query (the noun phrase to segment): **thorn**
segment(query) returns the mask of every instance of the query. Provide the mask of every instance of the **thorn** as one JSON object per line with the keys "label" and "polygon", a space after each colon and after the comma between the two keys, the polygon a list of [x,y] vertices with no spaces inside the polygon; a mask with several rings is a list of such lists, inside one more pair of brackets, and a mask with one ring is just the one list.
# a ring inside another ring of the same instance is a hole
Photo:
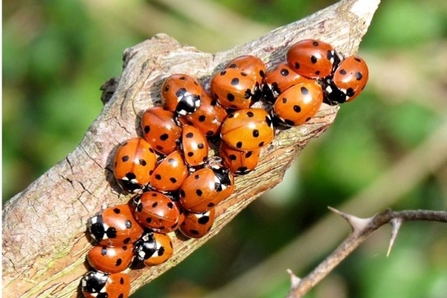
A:
{"label": "thorn", "polygon": [[386,256],[389,257],[391,250],[393,246],[398,233],[402,223],[402,219],[400,218],[394,218],[390,220],[390,223],[392,227],[392,231],[389,245]]}
{"label": "thorn", "polygon": [[294,274],[291,269],[287,269],[287,273],[290,275],[291,283],[291,287],[294,288],[298,287],[299,283],[300,285],[301,279]]}
{"label": "thorn", "polygon": [[363,230],[370,224],[373,217],[367,218],[360,218],[350,214],[342,212],[332,207],[328,206],[328,209],[344,218],[350,225],[354,233],[359,232]]}

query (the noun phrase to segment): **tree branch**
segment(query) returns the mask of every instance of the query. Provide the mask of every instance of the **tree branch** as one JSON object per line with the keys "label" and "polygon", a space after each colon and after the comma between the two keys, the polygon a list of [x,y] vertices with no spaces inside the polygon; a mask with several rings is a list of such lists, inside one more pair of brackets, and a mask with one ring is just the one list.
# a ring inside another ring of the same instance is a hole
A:
{"label": "tree branch", "polygon": [[369,218],[360,218],[337,210],[333,208],[329,207],[332,211],[341,216],[349,223],[352,229],[352,233],[335,249],[333,253],[324,260],[310,273],[302,279],[297,277],[289,270],[292,285],[287,298],[297,298],[302,297],[328,274],[348,256],[376,230],[387,223],[393,226],[388,255],[403,221],[434,221],[447,223],[447,211],[415,210],[410,210],[395,212],[389,209],[384,211]]}
{"label": "tree branch", "polygon": [[[80,277],[86,272],[85,255],[91,246],[85,235],[86,220],[105,205],[113,205],[128,201],[128,196],[120,193],[111,174],[111,159],[118,143],[137,135],[138,118],[145,109],[159,103],[159,89],[165,77],[173,73],[185,73],[195,76],[208,88],[210,77],[232,58],[245,54],[257,55],[270,67],[282,61],[288,46],[304,38],[318,38],[333,44],[337,50],[346,55],[355,53],[363,36],[366,32],[379,1],[363,0],[344,0],[307,18],[277,29],[258,39],[224,52],[213,54],[199,52],[195,48],[182,45],[162,33],[125,51],[124,56],[124,69],[121,77],[104,85],[102,99],[105,103],[103,110],[88,130],[79,146],[64,159],[5,204],[3,212],[3,297],[34,297],[39,296],[76,297]],[[210,234],[200,240],[187,240],[172,234],[175,254],[171,260],[161,266],[131,271],[132,292],[180,262],[214,235],[254,199],[280,182],[285,172],[311,138],[320,136],[334,121],[338,108],[324,105],[317,115],[308,124],[278,133],[273,143],[263,150],[259,167],[248,175],[236,178],[236,193],[218,207],[215,225]]]}

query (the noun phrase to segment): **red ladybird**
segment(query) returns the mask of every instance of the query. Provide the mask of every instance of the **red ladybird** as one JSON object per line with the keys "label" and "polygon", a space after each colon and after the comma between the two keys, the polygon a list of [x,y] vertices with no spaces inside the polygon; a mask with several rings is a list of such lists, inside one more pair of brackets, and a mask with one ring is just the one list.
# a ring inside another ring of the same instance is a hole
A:
{"label": "red ladybird", "polygon": [[147,266],[154,266],[159,265],[165,262],[172,257],[173,253],[173,248],[172,243],[170,238],[167,234],[163,234],[150,231],[148,231],[139,239],[135,245],[134,252],[136,258]]}
{"label": "red ladybird", "polygon": [[123,273],[119,273],[109,274],[97,271],[88,271],[83,277],[81,281],[81,292],[85,298],[128,298],[130,291],[130,279],[128,275]]}
{"label": "red ladybird", "polygon": [[297,126],[303,124],[312,118],[319,110],[323,100],[323,94],[321,86],[315,82],[311,83],[302,83],[293,86],[283,92],[276,100],[273,106],[273,112],[280,122],[286,126]]}
{"label": "red ladybird", "polygon": [[203,213],[189,213],[189,212],[185,214],[185,218],[179,229],[185,236],[192,238],[200,238],[204,236],[209,232],[213,225],[215,217],[215,208],[213,208],[208,211]]}
{"label": "red ladybird", "polygon": [[114,161],[114,177],[123,189],[132,192],[144,188],[149,182],[151,172],[155,169],[157,157],[151,146],[142,138],[132,138],[121,144],[116,151]]}
{"label": "red ladybird", "polygon": [[133,251],[133,246],[134,245],[131,244],[120,247],[95,246],[91,248],[87,255],[87,260],[90,265],[95,269],[107,273],[117,273],[122,271],[128,268],[132,261],[134,256]]}
{"label": "red ladybird", "polygon": [[238,69],[246,73],[250,76],[254,77],[259,86],[261,86],[266,72],[266,67],[262,60],[256,56],[248,55],[245,55],[238,57],[229,62],[225,68],[233,68]]}
{"label": "red ladybird", "polygon": [[180,142],[181,134],[182,130],[180,126],[178,126],[174,120],[174,113],[164,109],[161,107],[153,107],[148,109],[143,113],[141,121],[141,126],[144,138],[152,147],[156,151],[165,155],[169,154],[175,150]]}
{"label": "red ladybird", "polygon": [[143,226],[158,232],[165,233],[175,230],[178,226],[178,224],[180,213],[177,207],[170,198],[163,194],[155,191],[148,191],[134,197],[132,201],[135,208],[134,215],[136,220]]}
{"label": "red ladybird", "polygon": [[330,102],[343,103],[352,101],[359,95],[366,85],[369,75],[368,67],[365,61],[361,57],[353,55],[355,56],[350,56],[343,60],[334,72],[333,77],[329,80],[329,84],[326,88],[326,95]]}
{"label": "red ladybird", "polygon": [[316,79],[319,78],[323,78],[329,76],[339,60],[334,48],[329,44],[322,41],[311,39],[306,39],[298,42],[291,47],[288,51],[286,57],[289,65],[294,71],[303,76]]}
{"label": "red ladybird", "polygon": [[227,115],[226,111],[223,107],[218,104],[216,99],[212,99],[205,91],[202,95],[202,101],[201,105],[194,113],[181,117],[180,121],[185,124],[191,124],[198,128],[205,136],[210,137],[217,135],[219,133],[221,125],[223,121]]}
{"label": "red ladybird", "polygon": [[129,205],[124,204],[107,208],[91,218],[87,220],[87,229],[89,232],[92,239],[96,241],[98,245],[105,246],[124,246],[135,242],[143,233],[143,229],[133,216]]}
{"label": "red ladybird", "polygon": [[268,72],[265,77],[265,83],[263,89],[263,95],[266,100],[273,101],[283,92],[290,87],[297,84],[302,83],[311,83],[315,80],[307,78],[296,73],[293,69],[289,67],[287,63],[280,64],[274,69]]}
{"label": "red ladybird", "polygon": [[205,136],[201,133],[199,129],[191,125],[185,125],[183,128],[182,137],[182,141],[181,146],[184,154],[184,158],[187,164],[193,167],[203,165],[206,161],[208,157],[208,153],[209,147],[208,142]]}
{"label": "red ladybird", "polygon": [[268,113],[263,109],[248,108],[250,109],[243,109],[237,110],[229,114],[222,125],[221,130],[221,139],[232,148],[245,151],[256,150],[261,148],[269,144],[273,140],[274,132],[272,124],[272,120]]}
{"label": "red ladybird", "polygon": [[228,169],[218,165],[213,165],[201,169],[194,172],[187,177],[183,183],[179,191],[179,201],[182,207],[189,212],[198,213],[206,212],[217,205],[232,194],[234,190],[234,178],[232,174]]}
{"label": "red ladybird", "polygon": [[176,150],[170,154],[163,159],[157,166],[153,172],[150,178],[150,187],[158,191],[163,192],[169,192],[176,191],[187,177],[189,172],[181,153],[177,150]]}
{"label": "red ladybird", "polygon": [[219,155],[222,159],[223,165],[229,169],[232,173],[241,175],[246,174],[255,169],[258,163],[261,149],[257,149],[249,151],[243,151],[235,149],[231,147],[224,142],[221,142],[219,150]]}
{"label": "red ladybird", "polygon": [[211,79],[210,88],[211,95],[218,100],[218,101],[224,108],[235,109],[249,108],[253,102],[259,99],[260,95],[260,91],[259,86],[254,75],[251,75],[239,69],[233,68],[227,68],[218,73]]}
{"label": "red ladybird", "polygon": [[201,95],[203,90],[199,82],[194,78],[185,74],[173,74],[166,79],[162,85],[161,94],[163,105],[166,109],[174,113],[175,117],[182,116],[193,113],[200,107],[201,101]]}

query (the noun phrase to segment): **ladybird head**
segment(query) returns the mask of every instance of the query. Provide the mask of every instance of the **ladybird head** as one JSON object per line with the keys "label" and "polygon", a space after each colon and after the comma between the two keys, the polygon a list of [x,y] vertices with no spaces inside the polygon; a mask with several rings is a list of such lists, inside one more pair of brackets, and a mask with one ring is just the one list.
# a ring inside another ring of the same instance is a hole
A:
{"label": "ladybird head", "polygon": [[145,260],[149,259],[157,250],[157,246],[156,239],[155,239],[153,231],[149,230],[147,230],[140,239],[135,242],[134,251],[135,255],[138,260],[142,262]]}
{"label": "ladybird head", "polygon": [[81,288],[83,292],[92,293],[98,293],[102,292],[105,287],[106,284],[109,277],[109,274],[97,271],[90,271],[85,274],[81,280]]}
{"label": "ladybird head", "polygon": [[87,230],[89,231],[90,235],[93,239],[97,241],[101,241],[103,239],[106,232],[103,220],[102,215],[98,214],[90,218],[87,222]]}

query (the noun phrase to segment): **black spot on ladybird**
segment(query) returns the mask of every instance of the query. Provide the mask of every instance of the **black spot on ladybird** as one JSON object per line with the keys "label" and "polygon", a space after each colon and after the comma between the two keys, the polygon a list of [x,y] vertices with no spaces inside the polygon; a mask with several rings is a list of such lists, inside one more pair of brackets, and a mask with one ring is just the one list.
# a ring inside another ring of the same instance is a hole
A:
{"label": "black spot on ladybird", "polygon": [[198,189],[196,191],[197,196],[202,196],[203,194],[202,190]]}
{"label": "black spot on ladybird", "polygon": [[126,156],[123,156],[121,160],[123,161],[121,162],[127,162],[129,160],[129,156],[128,155],[124,155]]}
{"label": "black spot on ladybird", "polygon": [[241,141],[240,141],[236,143],[236,147],[239,148],[241,148],[243,144],[242,143]]}
{"label": "black spot on ladybird", "polygon": [[147,134],[150,132],[150,126],[148,125],[147,124],[144,128],[144,133]]}
{"label": "black spot on ladybird", "polygon": [[255,138],[259,137],[260,133],[258,129],[254,129],[252,133],[253,137],[255,137]]}
{"label": "black spot on ladybird", "polygon": [[308,95],[309,94],[309,90],[305,87],[301,87],[300,90],[302,95]]}
{"label": "black spot on ladybird", "polygon": [[163,133],[160,137],[160,140],[164,141],[168,139],[169,137],[169,136],[166,132],[164,135]]}
{"label": "black spot on ladybird", "polygon": [[294,112],[299,113],[301,112],[301,107],[299,105],[295,105],[293,106]]}
{"label": "black spot on ladybird", "polygon": [[147,163],[146,160],[142,159],[139,159],[139,164],[142,166],[146,166]]}
{"label": "black spot on ladybird", "polygon": [[201,122],[204,122],[206,120],[206,116],[202,115],[200,115],[198,119],[200,123]]}
{"label": "black spot on ladybird", "polygon": [[198,219],[198,222],[200,225],[204,225],[208,223],[210,219],[209,216],[203,216]]}
{"label": "black spot on ladybird", "polygon": [[231,81],[231,85],[236,86],[239,84],[239,79],[237,78],[233,78]]}
{"label": "black spot on ladybird", "polygon": [[356,72],[355,74],[356,78],[357,81],[358,79],[358,81],[362,79],[363,76],[362,75],[360,72]]}
{"label": "black spot on ladybird", "polygon": [[282,76],[284,76],[285,77],[289,75],[289,71],[288,70],[283,68],[283,69],[280,70],[281,77]]}
{"label": "black spot on ladybird", "polygon": [[181,98],[184,97],[187,92],[188,91],[184,88],[180,88],[175,94],[177,98]]}
{"label": "black spot on ladybird", "polygon": [[251,111],[249,111],[245,114],[250,118],[254,117],[254,113]]}
{"label": "black spot on ladybird", "polygon": [[313,54],[311,57],[311,62],[312,64],[316,64],[318,60],[317,57],[316,58]]}

